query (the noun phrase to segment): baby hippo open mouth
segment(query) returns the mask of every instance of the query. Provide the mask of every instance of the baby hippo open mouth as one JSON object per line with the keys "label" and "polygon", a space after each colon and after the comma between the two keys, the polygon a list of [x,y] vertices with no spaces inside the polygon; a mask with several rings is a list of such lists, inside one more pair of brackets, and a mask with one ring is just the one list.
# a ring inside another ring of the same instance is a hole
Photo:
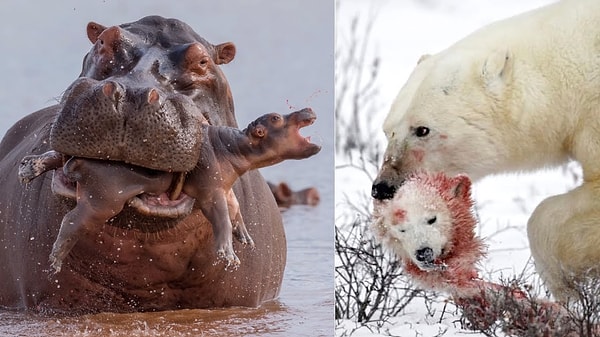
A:
{"label": "baby hippo open mouth", "polygon": [[254,246],[253,241],[244,224],[232,186],[239,176],[249,170],[276,164],[287,159],[304,159],[319,152],[321,147],[310,142],[310,137],[302,137],[299,132],[300,128],[311,125],[317,117],[311,109],[304,109],[284,116],[274,113],[262,116],[254,121],[243,131],[235,128],[203,124],[200,131],[200,153],[198,162],[192,171],[175,173],[150,169],[122,162],[67,156],[53,150],[41,155],[24,157],[19,168],[19,176],[22,182],[28,182],[46,171],[62,167],[62,170],[56,170],[53,177],[53,192],[77,200],[77,206],[64,217],[50,257],[53,268],[59,273],[63,261],[83,233],[93,231],[95,226],[102,225],[121,212],[126,205],[145,215],[159,216],[176,218],[188,215],[195,204],[212,224],[217,253],[227,264],[236,267],[240,262],[233,250],[232,233],[242,243]]}

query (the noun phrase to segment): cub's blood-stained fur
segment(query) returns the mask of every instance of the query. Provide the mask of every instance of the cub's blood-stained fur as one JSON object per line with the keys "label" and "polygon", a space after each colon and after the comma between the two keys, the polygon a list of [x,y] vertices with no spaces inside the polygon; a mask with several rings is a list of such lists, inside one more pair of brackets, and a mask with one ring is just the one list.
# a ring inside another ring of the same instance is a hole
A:
{"label": "cub's blood-stained fur", "polygon": [[481,239],[475,235],[476,218],[473,212],[473,201],[471,197],[471,181],[467,176],[461,175],[451,178],[441,174],[430,175],[421,172],[411,175],[398,190],[392,200],[375,201],[374,220],[371,227],[376,239],[402,259],[406,270],[418,283],[427,288],[445,291],[457,296],[467,296],[478,291],[476,263],[484,256],[484,245]]}
{"label": "cub's blood-stained fur", "polygon": [[[475,233],[477,218],[473,209],[473,200],[471,196],[471,181],[467,176],[461,175],[451,178],[441,173],[431,174],[420,172],[409,176],[397,191],[392,199],[381,201],[376,200],[372,228],[375,238],[401,258],[406,272],[412,279],[425,288],[449,293],[474,330],[484,330],[498,320],[503,320],[506,327],[514,331],[523,331],[534,324],[543,324],[545,331],[564,331],[576,328],[568,319],[569,313],[559,304],[531,297],[528,293],[517,286],[496,284],[479,278],[477,266],[484,256],[484,243]],[[516,315],[506,314],[517,311]]]}

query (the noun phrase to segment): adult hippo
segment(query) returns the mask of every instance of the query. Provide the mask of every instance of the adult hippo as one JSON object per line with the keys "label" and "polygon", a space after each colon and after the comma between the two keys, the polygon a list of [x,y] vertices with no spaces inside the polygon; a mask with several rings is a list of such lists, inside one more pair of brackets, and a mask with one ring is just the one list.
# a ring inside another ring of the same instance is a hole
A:
{"label": "adult hippo", "polygon": [[[241,177],[234,187],[249,233],[255,240],[255,249],[235,243],[234,248],[241,262],[238,270],[230,271],[217,264],[211,225],[196,205],[189,215],[174,218],[143,214],[128,206],[106,224],[98,226],[82,235],[65,260],[61,272],[53,275],[50,267],[49,256],[64,215],[76,206],[75,200],[52,193],[52,174],[46,174],[26,185],[22,185],[17,178],[18,165],[24,156],[55,150],[67,155],[125,162],[159,171],[191,171],[198,161],[200,143],[196,135],[201,122],[182,105],[185,100],[164,100],[160,115],[108,115],[100,108],[90,112],[74,108],[65,102],[41,110],[25,117],[10,128],[0,144],[0,180],[4,189],[0,199],[0,306],[76,314],[105,311],[120,312],[234,306],[257,306],[278,296],[286,259],[286,243],[280,213],[268,186],[257,171],[251,171]],[[212,46],[181,21],[152,16],[135,22],[108,28],[96,23],[87,24],[87,34],[94,47],[85,57],[81,76],[109,82],[115,85],[107,94],[122,92],[114,89],[120,87],[153,100],[159,97],[186,96],[210,124],[237,127],[229,85],[218,65],[230,62],[235,57],[235,47],[230,42]],[[132,104],[129,96],[114,97],[118,104]],[[73,127],[78,122],[94,121]],[[84,86],[69,90],[86,90]]]}

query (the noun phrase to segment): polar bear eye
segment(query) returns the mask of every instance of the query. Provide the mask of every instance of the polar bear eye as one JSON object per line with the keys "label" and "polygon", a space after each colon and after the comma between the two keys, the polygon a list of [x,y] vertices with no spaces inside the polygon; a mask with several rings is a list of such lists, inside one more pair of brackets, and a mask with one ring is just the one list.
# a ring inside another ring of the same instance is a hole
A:
{"label": "polar bear eye", "polygon": [[427,136],[430,132],[430,129],[424,126],[420,126],[416,128],[415,129],[414,134],[418,137],[423,137]]}
{"label": "polar bear eye", "polygon": [[430,225],[432,225],[437,221],[437,217],[435,216],[433,217],[428,220],[427,219],[427,223]]}

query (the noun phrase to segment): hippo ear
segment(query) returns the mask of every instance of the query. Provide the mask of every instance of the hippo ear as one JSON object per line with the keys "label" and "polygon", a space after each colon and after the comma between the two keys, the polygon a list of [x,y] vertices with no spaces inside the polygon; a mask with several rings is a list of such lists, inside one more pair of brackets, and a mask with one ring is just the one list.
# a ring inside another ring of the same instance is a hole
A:
{"label": "hippo ear", "polygon": [[226,64],[233,60],[235,56],[236,52],[236,48],[234,44],[230,42],[226,42],[215,46],[217,52],[217,56],[215,62],[217,64]]}
{"label": "hippo ear", "polygon": [[286,183],[281,182],[276,188],[274,192],[273,192],[279,202],[284,204],[288,206],[289,207],[290,202],[291,204],[292,191]]}
{"label": "hippo ear", "polygon": [[93,22],[89,22],[87,26],[87,35],[92,44],[96,43],[100,34],[105,30],[106,30],[106,27],[100,24]]}
{"label": "hippo ear", "polygon": [[482,68],[482,76],[487,87],[491,91],[497,93],[503,88],[505,83],[509,80],[512,73],[513,63],[513,56],[507,49],[502,51],[496,51],[489,55],[485,61]]}
{"label": "hippo ear", "polygon": [[258,124],[252,129],[251,134],[255,137],[259,138],[263,138],[266,134],[267,130],[266,129],[262,124]]}
{"label": "hippo ear", "polygon": [[469,177],[465,175],[458,175],[452,179],[452,184],[450,190],[450,194],[453,198],[457,198],[463,200],[470,200],[471,196],[471,181]]}

